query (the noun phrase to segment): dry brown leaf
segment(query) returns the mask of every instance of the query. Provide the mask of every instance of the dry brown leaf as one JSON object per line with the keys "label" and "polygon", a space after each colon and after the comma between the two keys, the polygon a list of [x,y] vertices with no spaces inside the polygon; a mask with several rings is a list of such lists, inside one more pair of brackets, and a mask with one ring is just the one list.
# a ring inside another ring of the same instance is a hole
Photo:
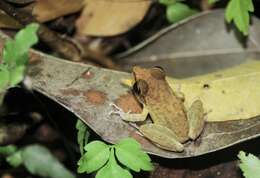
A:
{"label": "dry brown leaf", "polygon": [[126,32],[127,31],[132,28],[143,19],[151,4],[151,0],[93,0],[85,0],[85,7],[82,13],[80,18],[76,22],[77,31],[81,34],[87,35],[102,36],[111,36]]}
{"label": "dry brown leaf", "polygon": [[44,22],[55,19],[55,18],[69,14],[79,11],[83,6],[83,1],[85,0],[60,0],[56,1],[52,0],[38,0],[33,9],[33,15],[35,15],[38,21],[43,22]]}
{"label": "dry brown leaf", "polygon": [[[32,13],[36,18],[39,22],[44,22],[49,21],[62,16],[77,12],[78,11],[82,8],[83,8],[83,4],[84,0],[61,0],[57,1],[49,0],[38,0],[37,2],[26,7],[25,9],[33,9]],[[8,28],[15,29],[20,28],[20,24],[16,21],[11,17],[5,14],[4,12],[0,11],[0,28]]]}
{"label": "dry brown leaf", "polygon": [[21,25],[15,20],[11,17],[7,15],[2,11],[0,11],[0,28],[7,28],[16,29],[21,27]]}

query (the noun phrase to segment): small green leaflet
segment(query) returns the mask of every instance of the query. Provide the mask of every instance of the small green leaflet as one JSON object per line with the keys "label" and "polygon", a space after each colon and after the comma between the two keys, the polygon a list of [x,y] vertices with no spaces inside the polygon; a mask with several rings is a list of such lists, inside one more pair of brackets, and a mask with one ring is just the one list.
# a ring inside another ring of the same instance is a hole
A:
{"label": "small green leaflet", "polygon": [[88,141],[89,135],[90,135],[88,131],[88,128],[84,122],[83,122],[79,119],[78,119],[76,124],[76,128],[78,131],[77,136],[77,140],[79,144],[80,148],[80,152],[82,156],[84,153],[84,145],[86,145]]}
{"label": "small green leaflet", "polygon": [[175,23],[188,17],[197,13],[197,11],[193,9],[192,9],[188,6],[186,4],[180,3],[177,3],[167,6],[166,15],[169,22],[174,23]]}
{"label": "small green leaflet", "polygon": [[179,1],[181,0],[159,0],[159,3],[167,6],[170,5],[174,4]]}
{"label": "small green leaflet", "polygon": [[6,160],[11,166],[16,167],[20,166],[23,162],[22,155],[21,156],[21,151],[18,151],[13,154],[7,157],[6,156]]}
{"label": "small green leaflet", "polygon": [[15,153],[17,149],[15,145],[9,145],[5,146],[0,146],[0,155],[6,155],[7,156],[14,153],[14,151]]}
{"label": "small green leaflet", "polygon": [[115,145],[116,153],[116,155],[119,161],[124,165],[128,167],[134,171],[139,172],[142,168],[142,170],[149,171],[153,170],[153,166],[149,157],[141,148],[141,145],[135,140],[131,138],[125,138],[127,139],[122,139],[119,143]]}
{"label": "small green leaflet", "polygon": [[209,5],[210,4],[213,4],[219,1],[220,0],[208,0]]}
{"label": "small green leaflet", "polygon": [[15,167],[19,166],[19,165],[23,164],[25,167],[31,174],[36,175],[43,177],[56,178],[75,178],[75,176],[58,161],[49,151],[49,150],[42,146],[38,145],[30,145],[18,150],[18,151],[12,154],[6,158],[7,162],[11,165]]}
{"label": "small green leaflet", "polygon": [[100,141],[93,141],[85,146],[84,148],[86,152],[81,158],[78,163],[79,166],[78,171],[80,173],[86,172],[89,173],[96,171],[102,167],[108,160],[109,159],[110,147],[104,143]]}
{"label": "small green leaflet", "polygon": [[28,60],[28,51],[32,45],[36,44],[38,42],[38,38],[36,33],[39,27],[39,25],[34,23],[29,25],[28,25],[23,29],[18,32],[15,37],[14,40],[11,39],[6,42],[4,46],[3,57],[3,59],[4,63],[5,63],[11,67],[14,65],[16,66],[23,65],[27,64]]}
{"label": "small green leaflet", "polygon": [[233,20],[238,29],[245,35],[248,35],[249,21],[249,12],[253,12],[254,11],[254,7],[252,1],[253,0],[230,0],[226,9],[225,16],[226,19],[228,23],[231,23],[232,19]]}
{"label": "small green leaflet", "polygon": [[8,86],[9,82],[9,77],[10,79],[8,68],[8,66],[3,64],[1,65],[0,66],[0,92],[3,88],[4,89]]}
{"label": "small green leaflet", "polygon": [[241,162],[240,162],[239,166],[242,171],[245,178],[259,178],[260,172],[260,159],[255,156],[249,153],[247,156],[246,153],[242,151],[240,151],[238,155],[239,158]]}
{"label": "small green leaflet", "polygon": [[16,66],[15,68],[11,69],[9,69],[9,85],[12,87],[19,83],[19,82],[23,80],[24,76],[25,66],[21,65],[22,66]]}
{"label": "small green leaflet", "polygon": [[24,74],[26,67],[27,62],[28,64],[28,52],[30,47],[38,42],[38,38],[36,33],[38,29],[39,25],[34,23],[27,26],[23,29],[18,32],[15,37],[13,41],[12,39],[6,41],[3,51],[3,59],[1,64],[0,62],[0,92],[4,92],[7,88],[12,87],[13,87],[23,80]]}
{"label": "small green leaflet", "polygon": [[138,172],[141,170],[149,171],[153,170],[153,166],[149,157],[141,148],[141,145],[135,140],[131,138],[126,138],[121,140],[118,144],[112,145],[108,145],[100,141],[93,141],[88,144],[84,148],[86,152],[81,158],[78,163],[79,167],[77,172],[81,173],[85,172],[90,173],[98,170],[96,178],[106,178],[110,177],[117,178],[133,178],[129,171],[125,168],[121,167],[117,162],[117,160],[126,167]]}
{"label": "small green leaflet", "polygon": [[108,163],[101,169],[97,172],[96,178],[132,178],[132,176],[128,170],[124,169],[120,166],[117,163],[115,159],[114,152],[114,148],[112,148],[110,154]]}

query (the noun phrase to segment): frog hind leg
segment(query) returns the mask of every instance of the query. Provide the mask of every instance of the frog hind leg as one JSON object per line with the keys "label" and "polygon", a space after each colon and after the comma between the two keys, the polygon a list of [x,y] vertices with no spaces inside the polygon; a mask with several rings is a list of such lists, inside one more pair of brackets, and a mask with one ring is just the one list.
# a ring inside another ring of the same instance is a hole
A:
{"label": "frog hind leg", "polygon": [[184,146],[178,141],[177,137],[173,131],[166,127],[159,125],[151,123],[152,124],[147,124],[140,126],[139,130],[144,136],[150,140],[159,147],[166,150],[178,152],[182,152],[184,150]]}
{"label": "frog hind leg", "polygon": [[193,102],[190,108],[187,112],[187,116],[189,124],[189,132],[188,134],[190,139],[195,140],[200,135],[204,127],[205,123],[203,109],[203,105],[201,101],[199,100],[197,100]]}

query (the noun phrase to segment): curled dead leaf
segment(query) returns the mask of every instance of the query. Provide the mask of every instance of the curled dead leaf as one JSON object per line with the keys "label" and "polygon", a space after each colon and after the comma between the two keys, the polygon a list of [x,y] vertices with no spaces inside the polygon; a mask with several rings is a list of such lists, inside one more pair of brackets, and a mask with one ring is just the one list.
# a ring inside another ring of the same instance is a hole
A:
{"label": "curled dead leaf", "polygon": [[77,31],[81,34],[85,35],[104,36],[110,36],[120,34],[125,32],[134,27],[138,23],[142,20],[149,8],[152,2],[151,0],[97,0],[99,1],[93,0],[85,0],[85,7],[82,13],[80,18],[76,22]]}
{"label": "curled dead leaf", "polygon": [[[84,0],[61,0],[57,1],[49,0],[37,0],[37,1],[25,7],[26,10],[32,11],[32,13],[36,18],[39,22],[44,22],[49,21],[62,16],[77,12],[83,8],[83,4]],[[15,20],[11,17],[5,14],[4,12],[0,11],[0,28],[9,28],[16,29],[21,27],[21,25]]]}
{"label": "curled dead leaf", "polygon": [[59,17],[76,12],[80,10],[83,6],[83,0],[61,0],[57,1],[49,0],[38,0],[33,9],[33,15],[35,15],[38,21],[43,22],[44,22],[55,19],[55,18]]}

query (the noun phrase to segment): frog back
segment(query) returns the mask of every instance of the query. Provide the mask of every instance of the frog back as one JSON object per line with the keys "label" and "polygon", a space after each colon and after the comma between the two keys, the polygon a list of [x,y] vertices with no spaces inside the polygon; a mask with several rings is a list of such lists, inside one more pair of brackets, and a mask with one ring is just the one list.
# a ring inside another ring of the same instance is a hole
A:
{"label": "frog back", "polygon": [[185,142],[188,138],[188,133],[189,127],[187,118],[183,103],[179,98],[177,98],[175,94],[170,87],[166,81],[159,81],[155,82],[149,84],[149,90],[146,96],[146,104],[150,115],[152,120],[155,124],[162,125],[172,130],[178,137],[180,142]]}

